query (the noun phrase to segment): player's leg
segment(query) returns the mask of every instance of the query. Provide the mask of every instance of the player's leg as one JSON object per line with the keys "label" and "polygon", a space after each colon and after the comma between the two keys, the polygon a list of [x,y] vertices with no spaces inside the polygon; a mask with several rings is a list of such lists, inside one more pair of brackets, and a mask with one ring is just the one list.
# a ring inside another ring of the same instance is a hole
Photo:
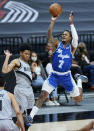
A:
{"label": "player's leg", "polygon": [[35,105],[32,110],[30,114],[31,115],[26,118],[31,122],[32,122],[32,120],[37,113],[38,111],[41,107],[43,103],[47,98],[48,96],[54,89],[55,88],[57,87],[57,78],[55,78],[55,77],[52,73],[47,80],[45,80],[44,84],[43,84],[41,93],[38,99],[35,104]]}
{"label": "player's leg", "polygon": [[49,94],[48,92],[43,90],[42,92],[41,90],[41,93],[38,99],[35,104],[35,106],[33,106],[32,110],[29,116],[24,115],[26,116],[24,116],[25,124],[29,127],[30,127],[33,120],[34,115],[35,116],[42,105],[43,102],[45,101]]}
{"label": "player's leg", "polygon": [[26,93],[28,104],[28,105],[27,109],[32,109],[35,103],[34,92],[33,94],[33,89],[30,87]]}
{"label": "player's leg", "polygon": [[80,86],[78,87],[76,83],[72,77],[71,75],[71,80],[73,87],[73,91],[69,94],[71,95],[73,100],[75,100],[75,102],[81,102],[82,101],[83,91],[82,86]]}
{"label": "player's leg", "polygon": [[74,101],[75,100],[77,102],[83,101],[82,100],[82,88],[78,88],[73,78],[72,77],[71,73],[68,73],[68,74],[61,77],[60,80],[62,83],[63,88],[64,87],[66,91],[70,93],[70,94]]}
{"label": "player's leg", "polygon": [[43,103],[47,98],[48,96],[54,89],[50,84],[49,86],[48,80],[46,80],[43,85],[41,93],[38,99],[35,104],[35,105],[32,110],[30,114],[31,118],[33,119],[33,118],[41,107]]}
{"label": "player's leg", "polygon": [[46,79],[42,87],[42,91],[37,101],[36,102],[36,103],[31,112],[30,115],[32,118],[32,120],[35,114],[36,114],[39,109],[39,107],[40,109],[43,103],[47,98],[48,96],[54,89],[55,88],[57,87],[57,77],[56,77],[52,74],[48,77],[47,81]]}
{"label": "player's leg", "polygon": [[[37,113],[41,107],[43,103],[47,98],[49,94],[47,91],[43,90],[42,90],[40,95],[38,99],[35,104],[35,106],[33,106],[32,110],[29,116],[27,116],[26,121],[27,124],[26,124],[28,127],[32,125],[31,124],[33,120],[34,117]],[[45,87],[45,83],[44,81],[44,85]],[[47,88],[47,85],[46,86]],[[53,89],[52,88],[52,90],[53,90]]]}
{"label": "player's leg", "polygon": [[[26,114],[27,116],[28,102],[27,96],[28,94],[27,89],[24,88],[24,89],[20,87],[17,87],[17,85],[14,91],[14,94],[18,103],[20,107],[20,109],[22,113],[24,121],[24,124],[28,126],[31,126],[29,122],[29,125],[26,118],[27,117]],[[18,121],[16,121],[17,125],[19,125]]]}
{"label": "player's leg", "polygon": [[22,113],[23,113],[23,115],[26,110],[28,105],[27,100],[24,89],[22,87],[22,89],[19,87],[16,88],[15,86],[14,93],[14,94],[19,105]]}
{"label": "player's leg", "polygon": [[[29,127],[30,126],[32,125],[28,122],[30,121],[27,122],[27,117],[28,117],[27,113],[27,109],[32,109],[35,103],[34,94],[31,86],[24,89],[24,95],[26,99],[24,103],[25,104],[26,104],[25,111],[26,111],[23,115],[25,125]],[[26,102],[26,101],[27,101],[28,102]]]}

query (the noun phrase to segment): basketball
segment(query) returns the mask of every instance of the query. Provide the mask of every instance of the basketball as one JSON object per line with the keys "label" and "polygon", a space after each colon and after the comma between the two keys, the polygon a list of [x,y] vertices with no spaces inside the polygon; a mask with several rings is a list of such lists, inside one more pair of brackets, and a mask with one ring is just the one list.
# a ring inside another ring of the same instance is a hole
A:
{"label": "basketball", "polygon": [[62,12],[62,6],[61,5],[57,3],[54,3],[50,5],[49,10],[50,14],[54,17],[55,17],[59,16]]}

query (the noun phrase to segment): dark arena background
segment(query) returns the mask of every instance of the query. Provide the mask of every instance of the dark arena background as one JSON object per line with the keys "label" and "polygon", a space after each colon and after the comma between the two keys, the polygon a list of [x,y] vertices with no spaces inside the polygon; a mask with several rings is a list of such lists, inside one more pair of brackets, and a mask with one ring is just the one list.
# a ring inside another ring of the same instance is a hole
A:
{"label": "dark arena background", "polygon": [[[53,3],[58,3],[62,6],[63,10],[62,14],[60,15],[55,24],[54,30],[53,31],[53,35],[59,39],[60,40],[61,40],[61,36],[60,35],[65,29],[69,29],[70,30],[69,22],[68,20],[70,11],[72,10],[74,14],[74,24],[77,30],[79,38],[79,42],[84,42],[86,45],[87,50],[89,55],[90,61],[94,61],[94,0],[0,0],[0,71],[1,73],[2,66],[5,59],[4,50],[8,50],[13,54],[10,59],[10,61],[14,59],[15,58],[19,57],[19,46],[24,43],[29,44],[32,46],[32,51],[33,51],[37,52],[39,57],[43,64],[44,69],[45,71],[45,67],[48,62],[46,47],[47,41],[47,34],[49,23],[50,25],[51,16],[49,12],[49,6]],[[68,93],[67,93],[63,90],[59,88],[58,89],[58,97],[57,99],[60,104],[60,106],[46,106],[44,102],[43,106],[35,117],[34,120],[33,124],[30,128],[25,130],[34,131],[69,131],[76,131],[94,119],[94,90],[89,89],[90,85],[90,82],[86,83],[83,83],[83,101],[79,103],[75,104],[71,98]],[[14,72],[12,70],[10,73],[6,74],[6,81],[7,81],[5,89],[11,92],[12,93],[14,93],[15,84],[16,84]],[[33,89],[35,97],[35,99],[37,99],[40,93],[41,88],[37,88],[39,89]],[[90,81],[90,77],[88,74],[88,78]]]}

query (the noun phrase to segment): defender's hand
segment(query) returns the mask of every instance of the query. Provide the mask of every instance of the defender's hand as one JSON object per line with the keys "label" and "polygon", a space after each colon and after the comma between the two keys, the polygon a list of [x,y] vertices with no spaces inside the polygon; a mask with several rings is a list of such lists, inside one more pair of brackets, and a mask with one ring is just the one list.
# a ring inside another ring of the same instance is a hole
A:
{"label": "defender's hand", "polygon": [[11,54],[9,50],[4,50],[4,53],[5,55],[10,57],[11,55],[12,57],[12,52]]}

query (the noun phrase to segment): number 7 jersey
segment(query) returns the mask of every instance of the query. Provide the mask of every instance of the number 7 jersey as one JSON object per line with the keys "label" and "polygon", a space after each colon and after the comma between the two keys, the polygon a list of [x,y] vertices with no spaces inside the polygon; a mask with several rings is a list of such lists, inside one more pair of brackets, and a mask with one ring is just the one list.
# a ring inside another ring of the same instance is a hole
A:
{"label": "number 7 jersey", "polygon": [[54,53],[53,51],[52,62],[52,67],[54,71],[61,72],[66,72],[70,70],[72,63],[72,57],[71,46],[72,45],[68,44],[65,49],[62,43],[63,42],[60,42],[58,46],[55,51]]}

